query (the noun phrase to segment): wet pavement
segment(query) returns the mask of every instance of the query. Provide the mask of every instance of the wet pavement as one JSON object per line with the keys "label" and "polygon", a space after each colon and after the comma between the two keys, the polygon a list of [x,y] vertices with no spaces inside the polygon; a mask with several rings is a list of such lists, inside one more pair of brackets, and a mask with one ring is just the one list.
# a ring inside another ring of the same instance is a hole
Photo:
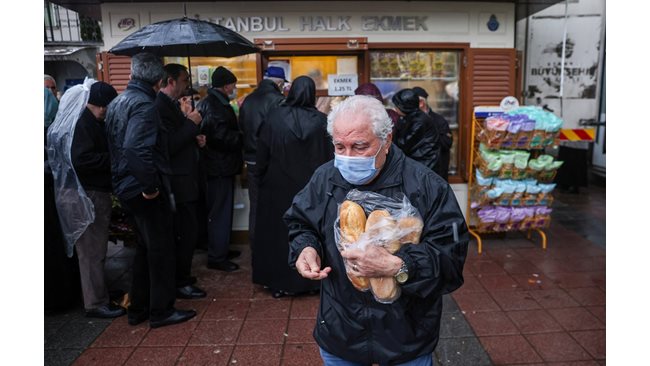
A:
{"label": "wet pavement", "polygon": [[[466,282],[461,289],[445,297],[439,343],[434,354],[435,365],[552,365],[569,363],[573,365],[605,365],[605,186],[592,184],[577,195],[556,191],[551,227],[547,230],[548,248],[543,251],[536,233],[529,240],[521,233],[483,237],[483,254],[477,255],[476,244],[472,239],[464,273]],[[45,365],[322,365],[317,347],[311,335],[318,307],[318,296],[273,299],[261,286],[251,284],[250,255],[248,245],[234,245],[244,253],[234,261],[241,265],[239,272],[227,273],[206,269],[207,253],[196,251],[193,267],[199,286],[209,292],[206,299],[177,301],[177,308],[195,308],[199,315],[185,323],[151,330],[146,323],[129,327],[124,316],[113,321],[84,318],[81,304],[68,312],[45,315]],[[112,290],[127,290],[130,283],[129,268],[134,249],[110,243],[106,267]]]}

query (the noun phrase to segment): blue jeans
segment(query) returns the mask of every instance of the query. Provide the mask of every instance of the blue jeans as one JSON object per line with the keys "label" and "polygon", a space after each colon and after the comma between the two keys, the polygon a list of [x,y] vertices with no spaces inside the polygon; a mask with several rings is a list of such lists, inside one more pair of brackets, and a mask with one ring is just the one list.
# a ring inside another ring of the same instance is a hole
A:
{"label": "blue jeans", "polygon": [[[324,362],[324,366],[369,366],[364,364],[347,361],[327,352],[322,348],[319,347],[321,356]],[[432,354],[428,354],[409,361],[395,366],[432,366],[433,364]]]}

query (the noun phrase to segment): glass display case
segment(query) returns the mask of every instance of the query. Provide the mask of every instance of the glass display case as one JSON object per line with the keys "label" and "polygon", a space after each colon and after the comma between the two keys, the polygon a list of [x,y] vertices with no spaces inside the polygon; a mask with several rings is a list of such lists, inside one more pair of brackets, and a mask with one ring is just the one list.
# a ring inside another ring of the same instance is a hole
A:
{"label": "glass display case", "polygon": [[441,114],[449,123],[453,136],[454,143],[450,153],[449,175],[454,175],[458,173],[458,129],[459,87],[461,51],[420,51],[414,50],[386,51],[372,50],[370,54],[370,81],[378,86],[387,105],[392,106],[391,98],[398,90],[418,86],[426,90],[429,95],[427,101],[430,107],[437,113]]}

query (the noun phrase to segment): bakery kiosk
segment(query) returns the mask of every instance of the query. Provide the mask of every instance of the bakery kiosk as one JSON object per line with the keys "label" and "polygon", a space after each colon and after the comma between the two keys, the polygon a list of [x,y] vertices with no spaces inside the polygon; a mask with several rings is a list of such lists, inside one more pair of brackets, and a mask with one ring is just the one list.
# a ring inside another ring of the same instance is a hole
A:
{"label": "bakery kiosk", "polygon": [[[238,76],[238,97],[242,98],[254,89],[268,66],[282,66],[289,81],[301,75],[309,75],[317,82],[318,108],[325,111],[344,93],[338,92],[335,84],[340,80],[352,82],[352,86],[373,81],[380,89],[388,106],[393,93],[403,88],[419,86],[429,92],[428,102],[433,110],[443,115],[450,124],[454,140],[450,161],[449,181],[463,210],[467,205],[467,183],[469,179],[470,145],[473,106],[497,104],[506,95],[519,95],[517,88],[515,37],[515,3],[497,2],[316,1],[270,1],[255,2],[223,2],[105,3],[101,4],[104,41],[103,52],[98,55],[99,78],[112,83],[121,91],[128,81],[128,58],[105,53],[130,33],[147,24],[184,16],[207,20],[235,30],[256,44],[261,49],[260,53],[232,58],[206,57],[191,57],[192,86],[204,94],[208,87],[210,73],[219,66],[226,66]],[[245,181],[240,180],[236,196],[233,231],[247,231],[248,206]],[[185,57],[166,57],[164,61],[188,65]]]}

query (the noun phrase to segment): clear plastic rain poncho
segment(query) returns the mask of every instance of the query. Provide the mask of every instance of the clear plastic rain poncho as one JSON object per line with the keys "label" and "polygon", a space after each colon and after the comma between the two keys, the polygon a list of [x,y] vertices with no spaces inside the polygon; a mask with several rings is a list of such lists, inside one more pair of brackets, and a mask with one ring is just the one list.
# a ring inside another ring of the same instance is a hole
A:
{"label": "clear plastic rain poncho", "polygon": [[73,246],[89,225],[95,220],[94,205],[82,187],[73,166],[71,158],[71,148],[75,127],[88,102],[91,85],[97,81],[86,77],[83,83],[72,87],[65,92],[60,101],[59,108],[54,121],[48,130],[47,137],[47,146],[48,162],[51,168],[54,180],[54,195],[61,227],[64,236],[66,253],[68,257],[72,257],[73,251]]}

